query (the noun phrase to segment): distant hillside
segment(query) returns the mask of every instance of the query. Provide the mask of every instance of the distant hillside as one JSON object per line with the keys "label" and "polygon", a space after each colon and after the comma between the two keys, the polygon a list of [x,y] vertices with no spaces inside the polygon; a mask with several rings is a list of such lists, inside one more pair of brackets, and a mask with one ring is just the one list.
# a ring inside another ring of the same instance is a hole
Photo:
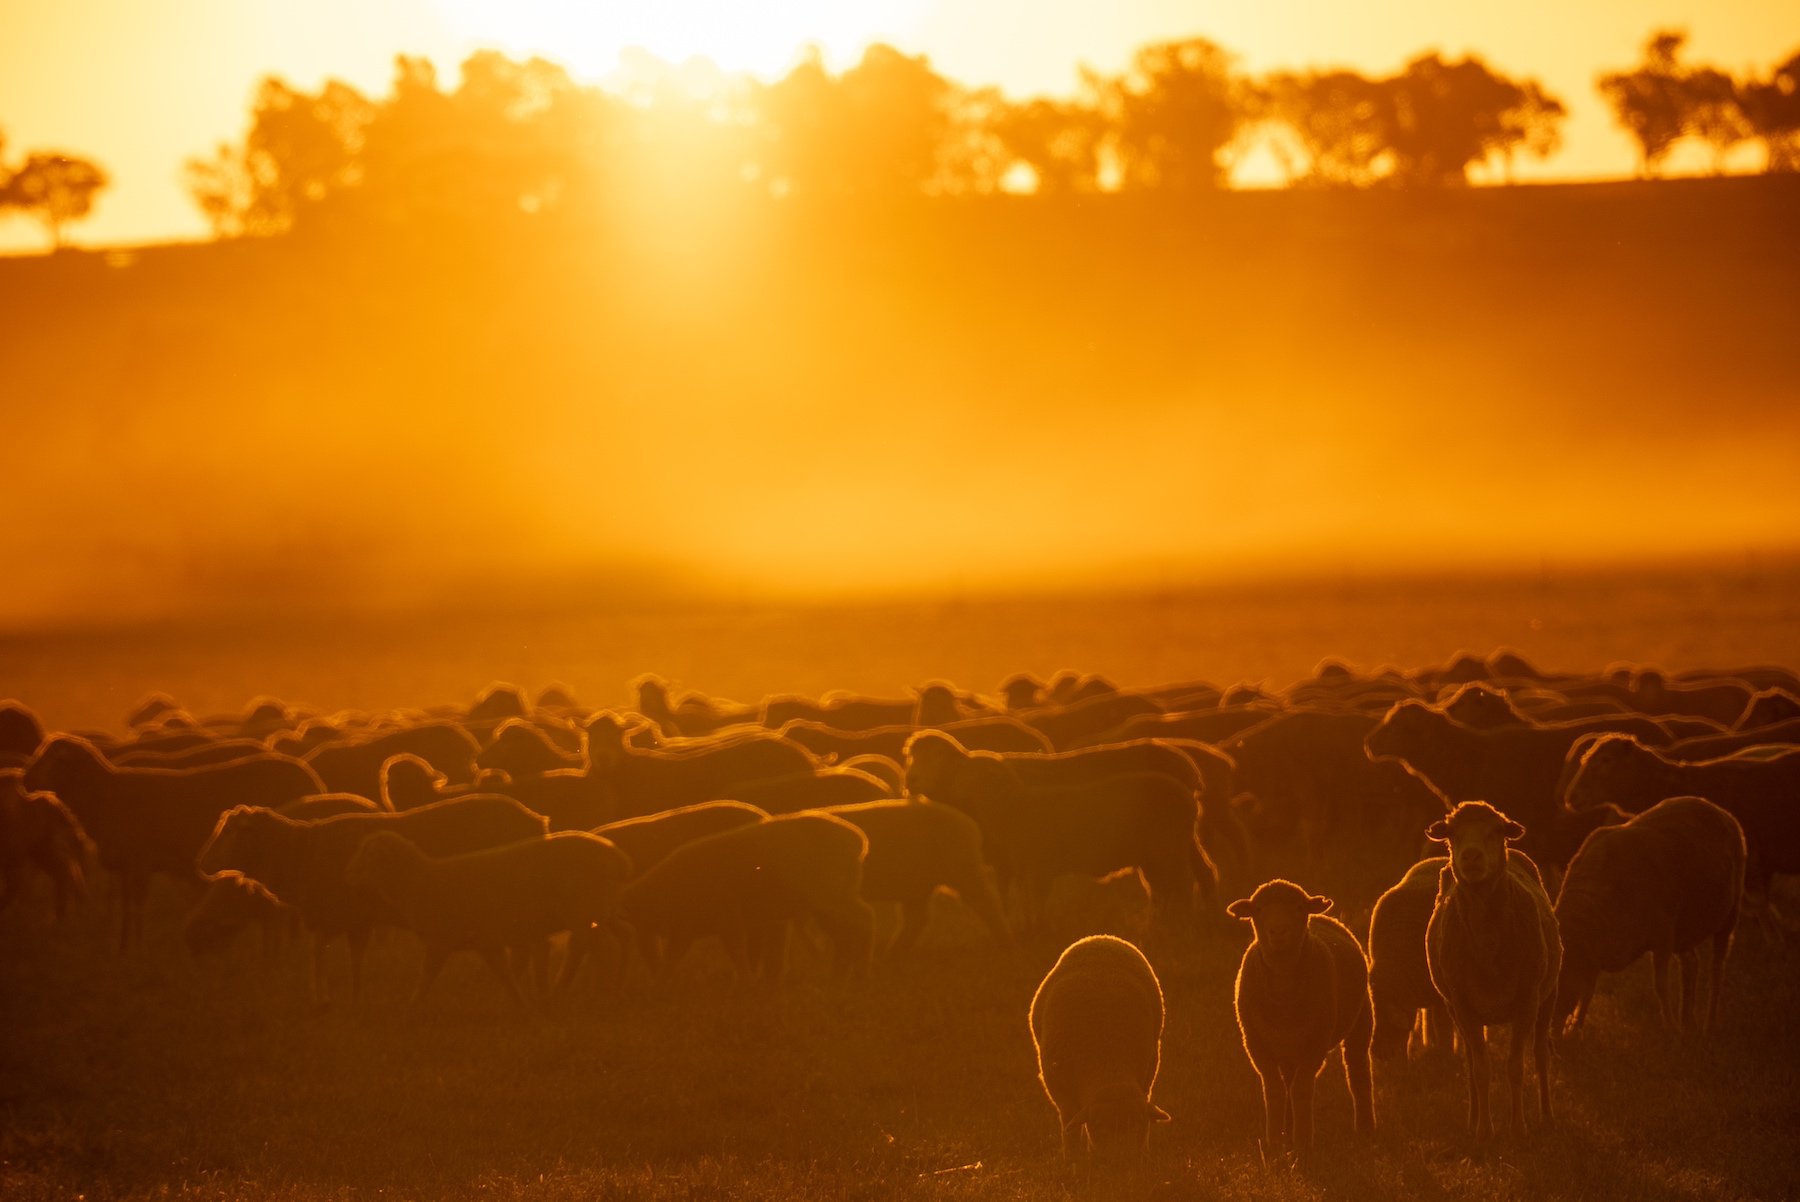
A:
{"label": "distant hillside", "polygon": [[417,231],[378,243],[298,239],[0,260],[0,326],[13,446],[8,493],[20,500],[0,546],[27,578],[0,601],[0,622],[134,615],[249,603],[406,602],[442,593],[576,586],[598,590],[922,588],[1244,573],[1292,563],[1518,562],[1793,546],[1800,523],[1800,383],[1792,347],[1800,309],[1800,179],[1766,178],[1408,193],[1236,192],[1186,204],[1111,195],[1063,205],[1014,197],[842,213],[783,206],[720,213],[697,198],[659,210],[447,241]]}

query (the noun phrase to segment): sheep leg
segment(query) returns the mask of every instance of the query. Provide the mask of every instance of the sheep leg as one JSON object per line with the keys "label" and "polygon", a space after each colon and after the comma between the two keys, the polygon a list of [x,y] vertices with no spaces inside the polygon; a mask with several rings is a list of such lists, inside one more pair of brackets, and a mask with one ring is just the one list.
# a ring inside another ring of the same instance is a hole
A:
{"label": "sheep leg", "polygon": [[1664,951],[1652,951],[1653,980],[1654,992],[1658,1006],[1659,1018],[1665,1028],[1679,1025],[1672,1020],[1669,993],[1668,971],[1670,954]]}
{"label": "sheep leg", "polygon": [[1712,941],[1712,962],[1705,1030],[1710,1031],[1715,1028],[1722,992],[1726,960],[1732,941],[1732,929],[1728,927],[1723,931],[1715,935]]}
{"label": "sheep leg", "polygon": [[1509,1093],[1509,1121],[1511,1134],[1516,1140],[1525,1134],[1524,1102],[1524,1076],[1525,1054],[1527,1039],[1532,1035],[1531,1024],[1516,1020],[1510,1024],[1508,1047],[1507,1074]]}
{"label": "sheep leg", "polygon": [[1262,1074],[1261,1079],[1265,1116],[1265,1131],[1264,1142],[1266,1150],[1273,1151],[1280,1147],[1286,1131],[1286,1115],[1289,1102],[1289,1094],[1286,1083],[1277,1072],[1271,1070]]}
{"label": "sheep leg", "polygon": [[504,948],[496,947],[485,947],[479,950],[481,957],[488,967],[500,980],[511,1002],[518,1011],[523,1012],[529,1009],[526,1000],[518,986],[513,967]]}
{"label": "sheep leg", "polygon": [[1554,1021],[1555,999],[1554,995],[1541,1006],[1533,1032],[1533,1054],[1538,1086],[1541,1119],[1547,1125],[1553,1117],[1551,1097],[1551,1059],[1550,1030]]}
{"label": "sheep leg", "polygon": [[1322,1061],[1317,1064],[1302,1067],[1291,1076],[1289,1087],[1289,1098],[1290,1130],[1294,1147],[1300,1156],[1305,1157],[1311,1153],[1313,1127],[1312,1123],[1313,1099],[1317,1076],[1323,1066]]}
{"label": "sheep leg", "polygon": [[426,948],[423,972],[412,1003],[416,1007],[424,1003],[428,991],[449,956],[447,950],[434,944],[428,944]]}
{"label": "sheep leg", "polygon": [[1690,1036],[1698,1033],[1699,1017],[1696,1004],[1698,991],[1699,957],[1695,948],[1688,948],[1678,953],[1681,970],[1680,1017],[1682,1031]]}
{"label": "sheep leg", "polygon": [[1489,1071],[1484,1025],[1454,1015],[1457,1019],[1457,1031],[1463,1040],[1469,1088],[1469,1128],[1477,1142],[1492,1138],[1493,1130],[1488,1104]]}
{"label": "sheep leg", "polygon": [[1360,1017],[1341,1047],[1347,1083],[1353,1106],[1355,1130],[1364,1133],[1374,1132],[1376,1126],[1372,1087],[1372,1073],[1370,1057],[1370,1043],[1372,1031],[1372,1016]]}

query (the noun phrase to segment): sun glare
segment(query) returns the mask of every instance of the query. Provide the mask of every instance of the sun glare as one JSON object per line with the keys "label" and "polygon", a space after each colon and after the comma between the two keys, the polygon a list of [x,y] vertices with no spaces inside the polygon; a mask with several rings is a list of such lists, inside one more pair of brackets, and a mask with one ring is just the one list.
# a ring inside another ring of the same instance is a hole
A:
{"label": "sun glare", "polygon": [[764,0],[753,4],[738,0],[435,0],[448,19],[464,37],[520,55],[537,54],[567,66],[578,77],[595,81],[613,71],[625,49],[638,46],[673,64],[703,56],[724,69],[775,78],[791,68],[806,46],[818,46],[831,64],[848,65],[871,40],[904,40],[919,0]]}

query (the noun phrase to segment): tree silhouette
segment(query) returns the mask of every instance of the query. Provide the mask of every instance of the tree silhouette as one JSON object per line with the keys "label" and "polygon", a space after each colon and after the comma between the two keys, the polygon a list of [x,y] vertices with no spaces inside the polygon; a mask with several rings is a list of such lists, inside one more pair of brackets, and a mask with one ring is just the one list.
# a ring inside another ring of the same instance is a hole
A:
{"label": "tree silhouette", "polygon": [[1596,85],[1618,121],[1638,143],[1640,151],[1640,176],[1655,176],[1663,159],[1686,131],[1686,96],[1677,59],[1687,37],[1686,32],[1666,30],[1654,33],[1645,45],[1643,64],[1631,71],[1603,74]]}
{"label": "tree silhouette", "polygon": [[1467,167],[1497,154],[1510,169],[1511,154],[1520,147],[1545,155],[1557,146],[1557,124],[1566,110],[1534,81],[1518,83],[1497,74],[1474,55],[1452,63],[1433,52],[1411,60],[1401,74],[1385,82],[1393,116],[1390,137],[1396,179],[1405,184],[1430,186],[1467,184]]}
{"label": "tree silhouette", "polygon": [[0,209],[15,208],[39,221],[49,234],[53,249],[60,250],[64,245],[64,226],[90,214],[96,195],[111,182],[99,165],[87,159],[55,152],[32,152],[18,168],[8,173],[0,173]]}
{"label": "tree silhouette", "polygon": [[1753,131],[1744,111],[1737,82],[1728,75],[1714,68],[1704,67],[1687,72],[1680,80],[1685,131],[1700,138],[1712,148],[1714,174],[1723,174],[1726,157],[1732,148],[1751,137]]}
{"label": "tree silhouette", "polygon": [[1767,80],[1749,80],[1742,86],[1740,96],[1743,114],[1748,124],[1751,136],[1764,144],[1767,154],[1766,170],[1772,172],[1800,172],[1800,52],[1796,52],[1775,68]]}
{"label": "tree silhouette", "polygon": [[1214,189],[1224,181],[1223,151],[1236,139],[1244,113],[1240,85],[1231,71],[1231,55],[1211,41],[1198,38],[1150,45],[1138,50],[1126,75],[1111,80],[1089,75],[1090,84],[1101,97],[1101,110],[1110,125],[1122,189],[1157,188],[1185,192]]}
{"label": "tree silhouette", "polygon": [[1099,109],[1080,102],[1037,98],[1021,103],[1000,102],[988,116],[988,125],[1009,159],[1029,167],[1039,195],[1057,195],[1096,191],[1099,187],[1100,157],[1105,128]]}
{"label": "tree silhouette", "polygon": [[328,81],[317,95],[309,95],[274,77],[266,77],[259,85],[253,102],[251,126],[242,149],[222,144],[211,159],[193,159],[183,166],[190,193],[219,234],[280,233],[312,220],[362,183],[360,152],[364,130],[374,115],[375,107],[356,90],[336,80]]}
{"label": "tree silhouette", "polygon": [[1263,79],[1256,92],[1259,112],[1265,122],[1279,124],[1291,132],[1305,158],[1304,170],[1297,169],[1279,140],[1273,144],[1291,179],[1298,178],[1310,184],[1361,186],[1375,181],[1390,164],[1393,117],[1390,94],[1381,83],[1346,69],[1319,72],[1277,73]]}

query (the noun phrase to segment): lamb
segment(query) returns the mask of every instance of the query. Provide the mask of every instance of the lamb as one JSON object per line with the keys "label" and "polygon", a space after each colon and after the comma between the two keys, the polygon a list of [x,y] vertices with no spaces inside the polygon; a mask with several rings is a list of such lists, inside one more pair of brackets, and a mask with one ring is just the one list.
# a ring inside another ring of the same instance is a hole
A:
{"label": "lamb", "polygon": [[1037,1055],[1039,1079],[1058,1116],[1062,1156],[1143,1157],[1151,1124],[1169,1121],[1170,1116],[1151,1100],[1159,1065],[1165,1007],[1160,982],[1144,954],[1130,942],[1108,935],[1093,935],[1068,945],[1034,992],[1027,1016]]}
{"label": "lamb", "polygon": [[904,952],[916,942],[928,920],[930,898],[937,888],[946,887],[956,892],[1002,944],[1011,940],[997,893],[983,863],[980,828],[973,819],[955,808],[928,802],[882,800],[821,810],[853,824],[867,836],[868,850],[863,866],[862,897],[872,904],[899,904],[903,922],[888,952]]}
{"label": "lamb", "polygon": [[428,854],[450,855],[546,835],[548,822],[507,797],[474,796],[435,803],[401,813],[353,813],[311,822],[291,819],[265,808],[241,806],[222,814],[196,860],[200,872],[210,879],[232,872],[254,880],[298,912],[314,943],[309,991],[315,1005],[323,1004],[322,963],[325,947],[338,935],[346,936],[350,949],[352,1002],[360,997],[362,956],[374,925],[392,919],[377,897],[348,885],[343,870],[364,838],[384,829],[404,835]]}
{"label": "lamb", "polygon": [[1594,739],[1582,756],[1567,786],[1569,807],[1579,811],[1607,803],[1631,813],[1639,813],[1667,797],[1700,796],[1723,808],[1741,825],[1747,846],[1745,893],[1766,900],[1772,875],[1800,872],[1800,748],[1785,750],[1766,759],[1752,752],[1695,762],[1676,762],[1624,735]]}
{"label": "lamb", "polygon": [[[1719,806],[1695,796],[1662,800],[1622,825],[1603,828],[1590,835],[1570,863],[1555,905],[1564,950],[1555,1019],[1557,1030],[1577,1030],[1585,1020],[1600,972],[1621,972],[1648,951],[1652,956],[1658,1006],[1664,1021],[1695,1035],[1712,1027],[1717,1017],[1725,965],[1739,911],[1746,865],[1745,835],[1737,820]],[[1699,943],[1712,940],[1711,992],[1704,1027],[1696,1012]],[[1683,969],[1679,1023],[1667,1008],[1667,970],[1670,956],[1679,957]]]}
{"label": "lamb", "polygon": [[[1017,880],[1024,898],[1026,928],[1038,928],[1049,885],[1060,873],[1076,871],[1098,876],[1126,867],[1141,868],[1150,885],[1159,922],[1174,926],[1193,926],[1198,895],[1215,893],[1218,877],[1200,841],[1198,802],[1191,783],[1153,772],[1088,777],[1084,766],[1065,776],[1068,760],[1055,776],[1048,767],[1059,760],[1018,761],[991,753],[966,753],[946,736],[924,731],[908,745],[908,786],[912,795],[951,805],[969,814],[981,828],[984,848],[1004,888]],[[1060,778],[1074,783],[1042,783]]]}
{"label": "lamb", "polygon": [[1555,915],[1535,863],[1507,845],[1524,837],[1525,828],[1485,802],[1467,801],[1427,829],[1428,838],[1449,844],[1449,862],[1440,872],[1438,897],[1426,930],[1427,957],[1433,985],[1444,1000],[1466,1053],[1470,1100],[1469,1127],[1477,1142],[1493,1137],[1493,1120],[1489,1109],[1486,1028],[1506,1023],[1511,1027],[1508,1064],[1511,1128],[1515,1137],[1524,1135],[1524,1052],[1527,1035],[1532,1039],[1541,1116],[1546,1123],[1552,1118],[1549,1039],[1561,962],[1561,944]]}
{"label": "lamb", "polygon": [[26,790],[55,792],[96,844],[99,862],[120,879],[122,900],[118,947],[123,953],[142,936],[142,921],[151,875],[160,873],[194,881],[194,858],[223,812],[240,802],[276,806],[323,791],[318,776],[302,762],[270,753],[254,758],[182,770],[115,768],[90,741],[60,734],[47,741],[23,777]]}
{"label": "lamb", "polygon": [[1436,901],[1441,873],[1449,861],[1441,856],[1420,860],[1375,902],[1367,945],[1369,960],[1368,976],[1374,1023],[1370,1049],[1376,1059],[1389,1060],[1404,1055],[1421,1011],[1425,1013],[1424,1041],[1427,1047],[1448,1030],[1443,1001],[1432,982],[1426,951],[1426,933]]}
{"label": "lamb", "polygon": [[59,922],[66,917],[69,900],[85,892],[88,868],[95,856],[95,847],[78,820],[54,794],[27,792],[22,769],[0,770],[0,913],[4,911],[23,890],[29,873],[35,869],[50,879],[54,892],[54,915]]}
{"label": "lamb", "polygon": [[1348,928],[1326,914],[1333,902],[1280,878],[1263,883],[1250,897],[1232,902],[1226,912],[1251,923],[1255,936],[1241,959],[1235,987],[1236,1016],[1246,1052],[1262,1083],[1265,1122],[1264,1149],[1290,1145],[1302,1158],[1310,1154],[1313,1140],[1312,1105],[1314,1086],[1329,1052],[1341,1048],[1356,1130],[1367,1134],[1375,1129],[1370,1050],[1372,1019],[1367,963],[1362,948]]}
{"label": "lamb", "polygon": [[741,974],[780,979],[784,965],[788,921],[811,917],[833,942],[836,968],[841,973],[865,974],[872,946],[873,912],[860,895],[867,837],[844,819],[816,812],[801,812],[710,835],[680,846],[626,887],[623,916],[637,931],[640,950],[655,975],[664,975],[695,939],[714,934],[723,940]]}
{"label": "lamb", "polygon": [[425,944],[425,965],[413,1004],[420,1004],[450,954],[460,950],[474,950],[501,980],[516,1006],[524,1005],[506,958],[509,949],[539,946],[552,935],[568,931],[575,940],[585,940],[593,930],[617,930],[620,895],[631,873],[630,858],[602,837],[583,832],[563,832],[444,857],[432,857],[402,835],[390,830],[373,833],[361,842],[344,869],[346,883],[379,897]]}

